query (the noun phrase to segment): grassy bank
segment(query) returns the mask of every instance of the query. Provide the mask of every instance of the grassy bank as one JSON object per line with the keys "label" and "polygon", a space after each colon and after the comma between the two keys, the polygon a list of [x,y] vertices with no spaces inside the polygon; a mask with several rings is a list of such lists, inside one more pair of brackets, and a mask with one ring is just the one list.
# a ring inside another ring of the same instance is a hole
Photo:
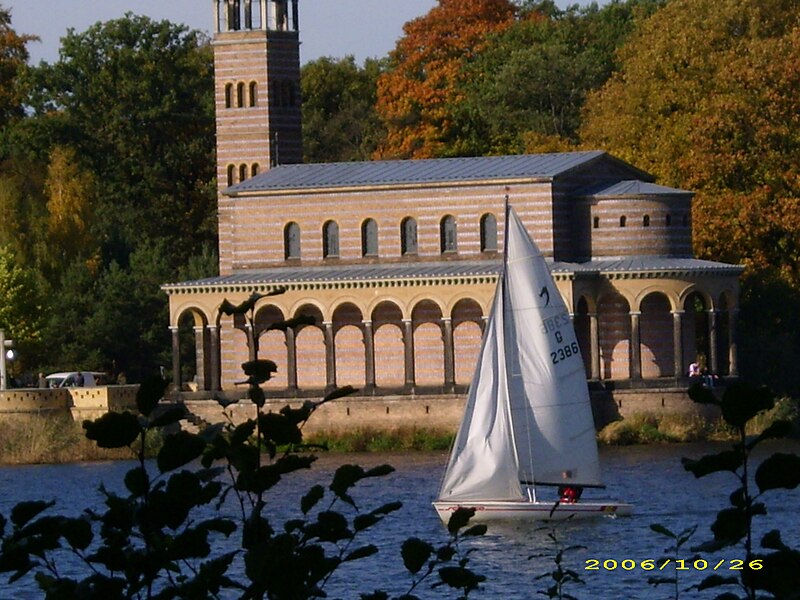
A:
{"label": "grassy bank", "polygon": [[365,428],[344,432],[323,432],[307,436],[306,441],[312,444],[324,444],[332,452],[378,452],[401,451],[426,451],[449,450],[456,432],[447,430],[423,429],[410,427],[387,431],[379,430],[372,428]]}
{"label": "grassy bank", "polygon": [[[0,464],[42,464],[129,459],[134,458],[129,448],[109,449],[98,448],[95,442],[86,439],[81,425],[68,417],[54,417],[30,415],[4,419],[0,428]],[[154,455],[160,442],[154,439],[154,448],[148,448],[148,454]]]}
{"label": "grassy bank", "polygon": [[[598,440],[601,444],[618,445],[707,441],[729,441],[737,439],[736,432],[724,423],[721,418],[713,420],[707,420],[695,415],[663,414],[640,413],[610,424],[603,428],[598,434]],[[777,401],[773,409],[757,416],[748,423],[748,434],[757,435],[777,420],[787,420],[793,424],[793,437],[800,437],[800,403],[797,399],[783,398]]]}

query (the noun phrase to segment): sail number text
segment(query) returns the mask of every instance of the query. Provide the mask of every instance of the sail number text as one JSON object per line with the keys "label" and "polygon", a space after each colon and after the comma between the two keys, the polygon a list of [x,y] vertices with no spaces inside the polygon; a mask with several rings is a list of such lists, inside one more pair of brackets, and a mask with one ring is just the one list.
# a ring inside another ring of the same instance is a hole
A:
{"label": "sail number text", "polygon": [[[573,341],[557,348],[555,350],[550,352],[551,359],[553,366],[573,356],[579,356],[579,347],[576,341]],[[563,343],[563,335],[557,330],[555,333],[556,342]]]}

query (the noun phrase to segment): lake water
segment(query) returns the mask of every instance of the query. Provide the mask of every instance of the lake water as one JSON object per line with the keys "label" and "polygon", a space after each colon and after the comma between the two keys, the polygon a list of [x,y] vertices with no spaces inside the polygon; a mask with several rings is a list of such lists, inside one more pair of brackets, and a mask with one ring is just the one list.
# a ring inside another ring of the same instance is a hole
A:
{"label": "lake water", "polygon": [[[569,523],[559,526],[557,536],[566,544],[587,547],[567,554],[566,565],[579,573],[585,583],[566,589],[577,598],[622,599],[661,599],[675,596],[667,586],[656,588],[647,584],[648,576],[658,573],[644,571],[639,566],[643,560],[660,558],[670,541],[650,531],[650,524],[659,523],[677,532],[694,524],[700,525],[692,541],[698,544],[711,538],[709,527],[719,509],[724,508],[737,483],[731,474],[718,473],[698,480],[681,468],[680,457],[697,458],[706,453],[722,450],[726,445],[689,444],[601,448],[606,491],[587,490],[585,497],[604,495],[635,504],[633,517]],[[369,541],[380,547],[380,554],[341,572],[326,589],[333,598],[358,598],[359,593],[382,588],[399,595],[409,582],[399,555],[400,542],[412,535],[435,543],[445,541],[444,529],[430,504],[436,494],[447,455],[443,453],[407,453],[401,454],[323,455],[312,470],[294,474],[276,488],[269,508],[276,519],[296,513],[300,497],[315,483],[328,484],[335,467],[348,461],[366,467],[389,462],[397,471],[390,476],[360,483],[354,496],[361,507],[368,510],[391,500],[401,500],[405,506],[376,527]],[[489,578],[475,598],[525,599],[538,597],[550,579],[535,579],[553,568],[552,560],[527,557],[553,549],[541,524],[507,526],[491,525],[488,534],[471,542],[476,551],[470,555],[473,569]],[[86,505],[101,506],[102,498],[96,490],[101,482],[118,491],[130,463],[109,463],[7,467],[0,468],[0,512],[7,516],[16,501],[55,498],[62,514],[79,514]],[[799,490],[769,492],[764,499],[770,514],[756,520],[759,539],[768,529],[779,528],[787,545],[800,547]],[[706,558],[710,564],[703,573],[687,561],[689,569],[680,573],[683,588],[700,581],[718,562],[741,558],[742,550],[730,549]],[[39,597],[31,584],[21,588],[0,587],[0,598]],[[800,453],[800,443],[783,443],[765,447],[761,454],[778,450]],[[456,597],[427,587],[415,591],[423,598]],[[720,590],[702,594],[695,591],[681,594],[681,598],[713,598]],[[728,561],[716,572],[733,575]],[[599,561],[599,570],[586,570],[593,560]]]}

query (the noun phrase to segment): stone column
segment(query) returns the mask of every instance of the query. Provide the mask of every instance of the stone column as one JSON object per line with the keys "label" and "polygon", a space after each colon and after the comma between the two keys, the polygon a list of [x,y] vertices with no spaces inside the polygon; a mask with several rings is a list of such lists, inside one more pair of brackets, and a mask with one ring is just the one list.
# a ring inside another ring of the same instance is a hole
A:
{"label": "stone column", "polygon": [[729,309],[729,330],[728,334],[729,340],[729,346],[728,350],[729,356],[729,375],[733,377],[738,377],[738,342],[737,331],[738,309]]}
{"label": "stone column", "polygon": [[409,319],[403,319],[403,330],[405,362],[405,383],[406,387],[412,389],[415,385],[414,345],[413,336],[413,322]]}
{"label": "stone column", "polygon": [[209,355],[210,367],[210,389],[213,391],[218,391],[221,389],[220,374],[220,366],[221,362],[220,347],[219,328],[215,325],[209,325],[210,343]]}
{"label": "stone column", "polygon": [[248,360],[253,362],[256,358],[255,336],[254,327],[249,323],[245,323],[245,331],[247,340],[248,350]]}
{"label": "stone column", "polygon": [[590,357],[591,379],[597,380],[601,379],[600,359],[599,326],[597,313],[588,313],[590,326]]}
{"label": "stone column", "polygon": [[454,339],[453,334],[452,321],[450,317],[442,317],[443,329],[444,357],[444,383],[446,391],[453,391],[455,384],[455,371],[454,348]]}
{"label": "stone column", "polygon": [[717,334],[716,317],[717,311],[713,309],[707,310],[708,316],[709,353],[709,360],[708,367],[712,374],[718,374],[719,360],[718,362]]}
{"label": "stone column", "polygon": [[298,386],[297,381],[297,360],[295,330],[291,327],[287,327],[285,334],[285,342],[287,350],[287,386],[289,390],[297,390]]}
{"label": "stone column", "polygon": [[179,326],[170,326],[169,328],[171,333],[172,347],[172,362],[173,384],[175,391],[180,391],[181,387],[181,380],[180,343]]}
{"label": "stone column", "polygon": [[631,325],[631,335],[629,353],[629,372],[631,380],[637,380],[641,379],[641,363],[640,320],[641,312],[630,311]]}
{"label": "stone column", "polygon": [[333,326],[333,322],[324,322],[323,321],[326,351],[326,386],[329,388],[335,388],[336,386],[335,349]]}
{"label": "stone column", "polygon": [[374,335],[372,321],[363,320],[363,329],[365,353],[365,383],[367,388],[374,388],[376,379],[375,370]]}
{"label": "stone column", "polygon": [[672,311],[673,319],[673,345],[674,367],[674,376],[677,378],[684,376],[683,340],[683,316],[685,311],[681,310]]}
{"label": "stone column", "polygon": [[195,381],[198,390],[202,390],[206,389],[206,363],[207,357],[206,353],[205,336],[206,330],[202,325],[198,327],[194,327],[195,343]]}

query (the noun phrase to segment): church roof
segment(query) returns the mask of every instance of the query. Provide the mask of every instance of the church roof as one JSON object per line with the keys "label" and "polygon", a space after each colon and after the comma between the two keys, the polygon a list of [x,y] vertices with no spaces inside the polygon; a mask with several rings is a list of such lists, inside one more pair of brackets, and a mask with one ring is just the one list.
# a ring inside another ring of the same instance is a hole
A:
{"label": "church roof", "polygon": [[550,180],[603,157],[624,165],[633,173],[646,175],[634,167],[616,159],[602,151],[582,151],[544,154],[404,160],[279,165],[226,189],[225,194],[234,195],[239,193],[293,189],[336,188],[363,186],[402,185],[470,181],[536,179]]}
{"label": "church roof", "polygon": [[690,191],[658,185],[653,183],[639,180],[625,180],[610,184],[603,182],[591,186],[580,191],[577,195],[581,196],[598,198],[607,197],[617,198],[651,196],[680,195],[680,196],[693,195]]}
{"label": "church roof", "polygon": [[[334,285],[347,283],[421,280],[485,282],[493,281],[501,271],[502,264],[500,260],[419,262],[397,263],[308,266],[287,266],[256,270],[244,270],[228,275],[163,285],[163,289],[169,293],[202,288],[246,288],[262,286],[277,286],[297,284],[329,284]],[[679,258],[648,256],[602,259],[578,263],[560,262],[550,262],[549,267],[555,278],[570,278],[576,276],[599,276],[631,278],[686,274],[721,274],[738,275],[742,270],[742,266],[690,258]]]}

